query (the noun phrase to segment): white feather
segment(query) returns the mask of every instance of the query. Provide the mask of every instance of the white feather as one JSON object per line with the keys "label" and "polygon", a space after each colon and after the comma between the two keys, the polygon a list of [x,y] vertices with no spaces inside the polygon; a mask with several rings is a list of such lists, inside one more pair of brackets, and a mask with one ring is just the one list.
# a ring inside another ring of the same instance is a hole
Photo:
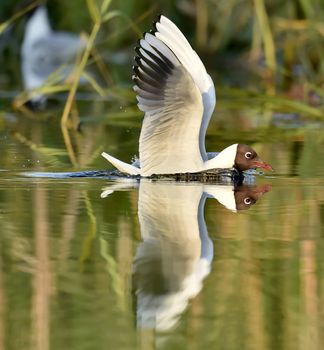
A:
{"label": "white feather", "polygon": [[106,153],[107,152],[102,152],[102,154],[101,155],[106,159],[120,171],[120,172],[132,175],[139,175],[140,173],[140,169],[136,167],[121,161]]}
{"label": "white feather", "polygon": [[169,49],[168,50],[158,38],[157,40],[157,37],[149,33],[146,33],[144,37],[146,42],[155,48],[159,51],[166,57],[168,58],[168,59],[174,66],[178,66],[180,63],[175,57],[175,55],[171,53]]}

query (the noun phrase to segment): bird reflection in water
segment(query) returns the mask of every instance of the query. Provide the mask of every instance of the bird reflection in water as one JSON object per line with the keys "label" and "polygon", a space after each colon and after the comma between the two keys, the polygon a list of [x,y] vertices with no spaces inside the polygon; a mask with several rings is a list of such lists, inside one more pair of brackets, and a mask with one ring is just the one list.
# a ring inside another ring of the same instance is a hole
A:
{"label": "bird reflection in water", "polygon": [[204,206],[207,198],[214,198],[231,212],[248,209],[258,201],[262,195],[271,190],[269,185],[254,186],[242,185],[238,186],[195,183],[184,183],[154,182],[142,179],[139,183],[117,184],[104,190],[101,197],[105,197],[115,190],[139,186],[138,211],[142,240],[138,247],[133,263],[133,283],[136,311],[137,327],[144,330],[152,329],[158,332],[168,332],[175,328],[189,301],[201,291],[203,280],[210,272],[213,255],[213,243],[209,237],[204,217]]}

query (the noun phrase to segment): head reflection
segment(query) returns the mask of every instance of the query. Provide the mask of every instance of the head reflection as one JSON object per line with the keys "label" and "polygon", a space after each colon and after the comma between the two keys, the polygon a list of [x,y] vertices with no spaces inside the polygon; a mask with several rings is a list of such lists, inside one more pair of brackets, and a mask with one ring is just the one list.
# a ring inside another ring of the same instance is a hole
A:
{"label": "head reflection", "polygon": [[236,208],[236,210],[244,210],[248,209],[257,202],[260,197],[265,193],[270,191],[271,189],[270,185],[266,184],[260,186],[256,186],[240,185],[233,189],[234,193]]}
{"label": "head reflection", "polygon": [[[213,256],[213,243],[209,237],[204,217],[204,206],[207,198],[214,198],[230,211],[234,212],[244,209],[249,209],[262,195],[270,190],[270,185],[252,186],[243,185],[234,187],[230,185],[209,185],[198,183],[178,183],[156,182],[141,180],[139,187],[138,212],[141,231],[142,241],[138,246],[133,264],[133,284],[136,308],[137,328],[148,329],[153,329],[159,332],[166,332],[172,330],[178,323],[190,300],[200,292],[204,278],[210,273]],[[115,189],[111,187],[103,191],[108,195]],[[116,189],[121,189],[118,184]]]}

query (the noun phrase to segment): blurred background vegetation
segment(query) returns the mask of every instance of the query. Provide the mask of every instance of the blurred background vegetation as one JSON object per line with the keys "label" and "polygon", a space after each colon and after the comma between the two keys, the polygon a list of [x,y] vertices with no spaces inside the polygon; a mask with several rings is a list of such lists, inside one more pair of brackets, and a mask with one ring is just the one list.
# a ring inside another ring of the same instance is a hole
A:
{"label": "blurred background vegetation", "polygon": [[[252,83],[272,94],[276,91],[285,91],[291,97],[307,101],[315,105],[323,94],[324,72],[324,12],[322,0],[270,0],[157,0],[134,0],[116,1],[112,0],[107,12],[113,12],[116,16],[101,24],[100,31],[95,42],[96,48],[104,58],[108,65],[122,62],[126,64],[127,69],[113,70],[113,83],[130,83],[132,50],[141,33],[149,30],[159,14],[164,14],[172,19],[184,33],[190,42],[202,57],[209,70],[220,75],[219,80],[229,86],[249,88]],[[90,0],[65,1],[61,0],[51,0],[46,3],[54,30],[91,33],[92,23],[88,4],[101,6],[102,1]],[[19,48],[24,28],[24,18],[20,17],[14,21],[12,26],[2,31],[0,38],[1,70],[0,85],[16,85],[20,80],[20,73],[17,65],[19,60]],[[18,4],[22,8],[21,1],[13,0],[2,0],[0,8],[0,23],[6,22],[16,13]],[[126,56],[117,56],[122,51]]]}

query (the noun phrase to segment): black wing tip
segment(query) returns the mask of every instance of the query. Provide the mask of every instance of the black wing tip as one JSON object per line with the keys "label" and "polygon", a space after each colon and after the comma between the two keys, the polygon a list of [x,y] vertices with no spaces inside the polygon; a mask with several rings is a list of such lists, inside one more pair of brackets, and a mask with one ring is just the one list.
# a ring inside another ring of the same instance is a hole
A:
{"label": "black wing tip", "polygon": [[157,15],[157,20],[153,23],[155,24],[161,21],[161,19],[163,15],[163,13],[162,15],[161,13]]}
{"label": "black wing tip", "polygon": [[162,53],[156,47],[152,46],[151,46],[155,51],[158,54],[156,55],[151,55],[153,54],[149,51],[143,48],[141,49],[148,55],[153,58],[155,62],[161,66],[165,66],[167,67],[166,71],[170,73],[170,69],[171,71],[174,67],[173,63]]}
{"label": "black wing tip", "polygon": [[134,50],[135,50],[135,52],[134,61],[138,64],[139,61],[142,57],[142,55],[140,51],[141,47],[142,46],[136,46]]}
{"label": "black wing tip", "polygon": [[157,26],[156,28],[157,23],[160,23],[162,15],[163,14],[160,14],[158,15],[156,20],[152,22],[152,27],[154,28],[150,29],[155,32],[153,33],[157,32]]}
{"label": "black wing tip", "polygon": [[[170,74],[172,69],[174,68],[174,66],[171,61],[156,48],[153,45],[152,47],[155,51],[158,54],[156,55],[144,48],[139,44],[139,46],[136,46],[135,49],[136,56],[134,58],[135,61],[138,66],[142,66],[142,64],[141,60],[145,61],[147,64],[151,66],[154,70],[166,73],[166,74]],[[140,50],[141,50],[148,56],[152,58],[152,61],[150,60],[142,54]]]}
{"label": "black wing tip", "polygon": [[159,24],[161,20],[161,17],[164,15],[160,14],[158,15],[156,20],[152,22],[152,27],[149,31],[143,32],[143,34],[142,35],[144,39],[145,35],[145,34],[150,33],[148,34],[156,35],[154,34],[158,31],[156,26],[158,22]]}
{"label": "black wing tip", "polygon": [[[160,20],[162,16],[162,14],[160,14],[159,16],[158,14],[157,20],[153,22],[152,26],[153,28],[148,31],[143,32],[142,37],[142,38],[138,39],[135,47],[134,50],[137,56],[143,57],[142,56],[139,50],[141,49],[139,48],[143,48],[140,43],[140,42],[143,38],[145,40],[145,36],[147,33],[155,36],[155,34],[157,31],[156,24],[161,21]],[[136,59],[136,56],[135,57]]]}
{"label": "black wing tip", "polygon": [[[134,49],[135,53],[134,59],[135,63],[133,67],[133,71],[136,78],[132,77],[133,81],[138,85],[138,82],[142,80],[139,70],[141,67],[149,76],[152,74],[157,74],[164,78],[171,73],[171,71],[174,67],[174,66],[167,57],[160,52],[157,48],[151,45],[156,54],[154,54],[150,51],[144,48],[141,44],[142,39],[138,39],[137,43]],[[157,31],[156,25],[160,20],[162,15],[159,15],[157,20],[153,24],[153,29],[147,32],[143,32],[143,40],[145,40],[145,35],[148,33],[155,36],[155,34]],[[142,66],[144,61],[150,68]],[[148,59],[149,56],[152,59]]]}
{"label": "black wing tip", "polygon": [[139,39],[138,38],[137,45],[141,46],[140,44],[140,40],[142,39],[146,40],[145,39],[146,34],[150,34],[155,36],[155,33],[158,31],[156,30],[158,29],[155,28],[151,29],[148,31],[143,32],[142,37],[143,38]]}

